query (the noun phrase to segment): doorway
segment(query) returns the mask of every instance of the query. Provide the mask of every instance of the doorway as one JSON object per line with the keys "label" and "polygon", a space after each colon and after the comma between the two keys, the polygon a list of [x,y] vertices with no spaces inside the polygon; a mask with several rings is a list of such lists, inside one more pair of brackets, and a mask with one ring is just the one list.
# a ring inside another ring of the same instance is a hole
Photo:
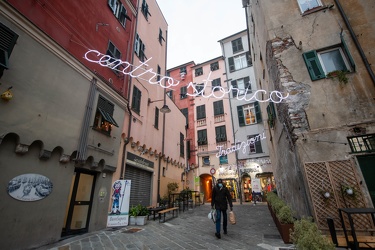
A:
{"label": "doorway", "polygon": [[370,194],[373,205],[375,205],[375,168],[374,164],[375,160],[375,155],[364,155],[362,156],[357,156],[357,159],[364,178],[368,189],[369,194]]}
{"label": "doorway", "polygon": [[67,206],[63,229],[62,230],[62,237],[70,235],[80,234],[88,232],[88,228],[89,224],[95,185],[96,173],[94,172],[82,169],[76,168],[73,178],[70,191],[69,202],[68,206]]}

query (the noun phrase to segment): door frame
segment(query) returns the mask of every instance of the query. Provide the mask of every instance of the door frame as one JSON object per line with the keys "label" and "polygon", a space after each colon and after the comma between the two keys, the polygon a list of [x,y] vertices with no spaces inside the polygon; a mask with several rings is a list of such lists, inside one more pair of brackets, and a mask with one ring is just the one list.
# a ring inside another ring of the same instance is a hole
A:
{"label": "door frame", "polygon": [[[80,168],[75,168],[75,172],[74,181],[73,187],[71,191],[71,198],[69,202],[69,208],[66,216],[66,223],[63,228],[61,235],[62,237],[72,235],[87,233],[88,231],[90,220],[93,201],[97,174],[96,172]],[[93,176],[93,181],[91,189],[90,200],[88,201],[76,201],[75,198],[76,200],[77,191],[81,174],[84,174]],[[74,205],[88,205],[89,207],[87,212],[87,216],[86,223],[85,227],[80,229],[70,229],[70,226],[72,222],[72,218],[74,210]]]}

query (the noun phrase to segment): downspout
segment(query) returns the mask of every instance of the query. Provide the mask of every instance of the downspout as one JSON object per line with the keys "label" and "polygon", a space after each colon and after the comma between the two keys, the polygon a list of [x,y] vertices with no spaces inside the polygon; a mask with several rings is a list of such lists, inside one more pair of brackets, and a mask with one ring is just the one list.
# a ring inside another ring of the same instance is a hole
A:
{"label": "downspout", "polygon": [[[127,104],[127,108],[129,113],[128,130],[127,136],[124,140],[123,151],[121,164],[120,179],[124,179],[125,167],[125,163],[126,147],[129,143],[130,141],[130,137],[132,121],[132,114],[131,109],[129,104],[130,100],[131,87],[132,83],[132,77],[129,76],[129,83],[127,93],[127,100],[128,100]],[[134,41],[135,31],[137,30],[138,18],[138,10],[139,2],[138,0],[136,15],[136,23],[135,23],[133,31],[130,33],[134,36],[130,38]],[[131,59],[131,63],[133,66],[134,58],[133,48],[129,49],[131,43],[129,43],[128,50],[129,51],[130,51]]]}
{"label": "downspout", "polygon": [[[162,137],[162,146],[161,157],[159,157],[158,170],[158,176],[157,189],[157,193],[158,197],[157,198],[157,202],[160,203],[160,185],[161,171],[160,173],[161,167],[161,158],[163,157],[164,153],[165,135],[165,127],[166,113],[163,113],[163,118]],[[167,75],[167,48],[168,34],[168,30],[166,30],[165,47],[165,68],[164,75]],[[166,105],[166,88],[164,88],[163,105],[163,106]]]}
{"label": "downspout", "polygon": [[374,72],[373,72],[365,54],[361,46],[349,21],[339,1],[340,0],[335,0],[335,2],[344,21],[356,46],[364,63],[367,70],[371,78],[374,85],[375,85],[375,77]]}

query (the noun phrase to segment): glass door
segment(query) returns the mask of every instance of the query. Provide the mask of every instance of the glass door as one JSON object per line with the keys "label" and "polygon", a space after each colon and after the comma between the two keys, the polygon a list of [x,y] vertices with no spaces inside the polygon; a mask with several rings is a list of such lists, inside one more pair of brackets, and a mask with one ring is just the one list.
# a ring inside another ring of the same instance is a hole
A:
{"label": "glass door", "polygon": [[65,219],[64,227],[62,231],[62,236],[84,233],[88,232],[88,227],[89,223],[93,197],[95,185],[95,173],[78,169],[76,169],[75,175],[73,178],[70,194],[70,202],[67,208]]}

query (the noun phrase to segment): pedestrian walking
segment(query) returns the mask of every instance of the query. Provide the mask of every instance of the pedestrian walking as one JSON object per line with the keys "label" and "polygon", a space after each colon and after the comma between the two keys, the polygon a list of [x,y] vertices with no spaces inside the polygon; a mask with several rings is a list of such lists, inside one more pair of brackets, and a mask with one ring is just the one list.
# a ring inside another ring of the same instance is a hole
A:
{"label": "pedestrian walking", "polygon": [[232,198],[229,191],[225,186],[222,180],[223,179],[218,179],[217,182],[212,191],[211,207],[216,210],[216,230],[215,235],[219,240],[221,237],[220,231],[221,227],[221,214],[223,218],[223,228],[224,234],[227,234],[227,216],[228,202],[229,204],[231,212],[233,209]]}

